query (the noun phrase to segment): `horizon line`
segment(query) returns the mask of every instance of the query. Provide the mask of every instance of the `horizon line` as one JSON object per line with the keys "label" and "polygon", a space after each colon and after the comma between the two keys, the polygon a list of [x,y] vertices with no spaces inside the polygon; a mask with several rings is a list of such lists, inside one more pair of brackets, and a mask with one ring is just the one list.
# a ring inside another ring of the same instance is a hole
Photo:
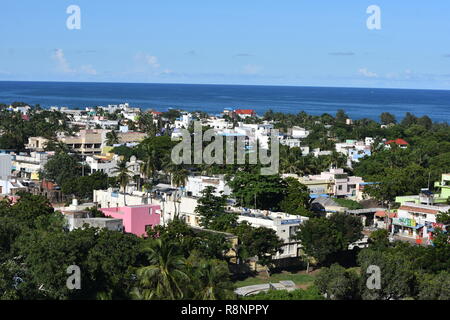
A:
{"label": "horizon line", "polygon": [[17,82],[22,83],[72,83],[95,84],[137,84],[160,85],[188,85],[211,86],[237,86],[260,87],[283,87],[306,88],[325,88],[348,89],[364,89],[387,90],[410,90],[433,91],[450,91],[450,89],[436,89],[414,88],[383,87],[376,87],[354,86],[337,86],[293,85],[271,84],[235,84],[231,83],[227,84],[215,83],[200,83],[156,82],[127,82],[105,81],[71,81],[49,80],[0,80],[0,83],[10,82],[11,83]]}

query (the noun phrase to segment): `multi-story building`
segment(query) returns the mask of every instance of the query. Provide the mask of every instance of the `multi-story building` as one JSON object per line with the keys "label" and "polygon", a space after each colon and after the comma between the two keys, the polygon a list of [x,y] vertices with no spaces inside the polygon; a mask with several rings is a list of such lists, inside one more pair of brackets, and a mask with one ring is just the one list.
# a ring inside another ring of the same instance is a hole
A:
{"label": "multi-story building", "polygon": [[100,154],[103,143],[106,139],[107,130],[100,129],[96,130],[82,130],[74,136],[60,136],[59,140],[66,144],[70,149],[80,154],[85,155]]}
{"label": "multi-story building", "polygon": [[[108,156],[104,155],[94,155],[92,156],[87,156],[85,162],[89,168],[91,174],[97,172],[101,172],[106,174],[110,177],[114,177],[117,176],[115,169],[121,159],[121,157],[117,155]],[[130,176],[140,175],[140,168],[142,164],[142,161],[138,160],[133,155],[127,163],[127,167],[131,173]]]}
{"label": "multi-story building", "polygon": [[193,121],[193,119],[192,114],[188,113],[184,114],[182,114],[180,118],[176,119],[174,123],[175,128],[182,129],[188,129],[191,124]]}
{"label": "multi-story building", "polygon": [[319,175],[311,175],[299,178],[298,181],[307,186],[311,194],[319,194],[317,195],[326,194],[340,198],[345,197],[359,199],[363,197],[360,191],[364,182],[361,177],[349,176],[343,169],[335,168],[331,168],[328,172],[323,172]]}
{"label": "multi-story building", "polygon": [[159,205],[137,205],[133,206],[127,205],[129,206],[110,208],[102,208],[100,209],[105,215],[113,218],[122,220],[125,232],[132,233],[140,237],[147,236],[147,228],[156,226],[160,224],[160,216],[157,212],[161,209]]}
{"label": "multi-story building", "polygon": [[231,189],[227,184],[225,180],[224,176],[217,176],[213,177],[207,176],[189,176],[187,180],[186,185],[184,189],[186,196],[201,197],[201,193],[206,187],[210,186],[214,187],[216,191],[216,195],[222,194],[227,196],[231,194]]}
{"label": "multi-story building", "polygon": [[59,211],[63,214],[66,221],[68,230],[71,231],[82,228],[86,225],[90,227],[103,228],[113,231],[123,231],[123,219],[103,218],[96,218],[92,216],[88,209],[96,206],[92,203],[78,204],[78,200],[73,199],[72,203],[66,207],[54,207],[55,211]]}
{"label": "multi-story building", "polygon": [[[89,130],[82,130],[74,136],[68,136],[62,135],[57,138],[63,142],[72,150],[83,155],[101,154],[102,148],[106,142],[106,134],[111,130],[99,129],[93,129]],[[135,132],[118,132],[117,135],[119,139],[119,144],[123,144],[136,143],[140,142],[145,139],[146,135],[145,133]]]}
{"label": "multi-story building", "polygon": [[397,210],[397,218],[394,218],[392,222],[392,232],[399,235],[416,239],[417,238],[427,240],[432,237],[432,231],[437,227],[443,228],[443,226],[437,223],[436,218],[439,213],[450,211],[450,205],[426,205],[406,202]]}
{"label": "multi-story building", "polygon": [[204,126],[208,126],[216,130],[220,130],[231,129],[233,128],[233,123],[230,122],[223,118],[211,117],[210,118],[206,120],[203,124]]}
{"label": "multi-story building", "polygon": [[274,230],[279,238],[285,243],[282,249],[274,258],[278,259],[298,257],[300,254],[299,250],[300,246],[299,241],[293,240],[300,225],[309,219],[308,217],[295,216],[284,213],[254,210],[243,210],[239,208],[233,208],[233,211],[237,211],[239,213],[238,217],[238,221],[241,222],[245,221],[254,227],[265,227]]}
{"label": "multi-story building", "polygon": [[25,145],[26,149],[31,150],[29,151],[43,152],[49,140],[43,137],[30,137],[28,140],[28,144]]}
{"label": "multi-story building", "polygon": [[48,161],[50,157],[55,153],[51,152],[32,152],[29,154],[23,154],[13,155],[12,168],[16,173],[20,173],[21,177],[30,179],[35,180],[39,180],[39,172],[44,170],[44,166]]}

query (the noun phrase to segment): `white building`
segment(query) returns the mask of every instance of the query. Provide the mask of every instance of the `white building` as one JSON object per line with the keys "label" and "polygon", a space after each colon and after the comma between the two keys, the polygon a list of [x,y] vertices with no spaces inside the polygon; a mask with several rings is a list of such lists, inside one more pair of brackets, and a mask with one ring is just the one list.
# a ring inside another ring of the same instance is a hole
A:
{"label": "white building", "polygon": [[322,150],[319,148],[317,148],[312,150],[312,154],[316,157],[323,156],[327,156],[332,155],[332,151],[326,150]]}
{"label": "white building", "polygon": [[186,114],[182,114],[180,118],[176,120],[175,120],[174,124],[175,128],[182,129],[188,129],[191,124],[193,121],[193,119],[192,114],[188,113]]}
{"label": "white building", "polygon": [[185,190],[185,194],[188,196],[197,197],[201,197],[201,192],[209,186],[215,187],[216,192],[214,193],[218,196],[222,194],[227,196],[231,194],[231,189],[226,183],[224,176],[211,177],[207,176],[189,176],[186,183]]}
{"label": "white building", "polygon": [[6,180],[11,175],[12,167],[12,156],[9,154],[0,154],[0,179],[2,180]]}
{"label": "white building", "polygon": [[27,189],[20,181],[14,178],[6,178],[8,179],[4,179],[0,180],[0,195],[15,195],[17,192],[22,191],[26,191]]}
{"label": "white building", "polygon": [[[114,173],[114,169],[116,168],[118,164],[121,160],[121,157],[115,154],[112,159],[106,157],[100,156],[87,156],[85,163],[90,168],[90,173],[101,172],[106,174],[110,177],[115,177],[119,173]],[[140,175],[140,168],[143,161],[137,160],[135,156],[131,156],[129,161],[127,163],[128,168],[130,171],[132,176]]]}
{"label": "white building", "polygon": [[72,203],[67,207],[55,207],[55,211],[60,211],[64,216],[66,220],[68,229],[70,231],[77,229],[83,228],[85,224],[91,227],[101,228],[105,228],[112,231],[123,231],[123,219],[101,218],[96,218],[92,217],[88,211],[89,208],[95,207],[95,204],[93,203],[78,204],[78,200],[73,199]]}
{"label": "white building", "polygon": [[443,227],[437,224],[436,218],[439,213],[450,211],[450,206],[446,205],[439,206],[435,205],[416,204],[412,202],[406,202],[397,210],[397,218],[394,218],[392,222],[392,232],[405,237],[429,239],[431,235],[432,230],[437,227]]}
{"label": "white building", "polygon": [[239,208],[235,208],[233,209],[239,212],[238,221],[240,222],[247,221],[252,227],[265,227],[274,230],[279,238],[284,241],[284,245],[282,248],[282,252],[280,252],[273,258],[279,259],[284,258],[297,257],[299,254],[299,249],[300,247],[299,242],[293,239],[300,225],[301,224],[309,219],[306,217],[290,215],[286,213],[255,210],[249,210],[245,211]]}
{"label": "white building", "polygon": [[[161,214],[161,224],[164,225],[169,221],[174,218],[176,214],[189,225],[195,227],[200,227],[200,218],[195,211],[198,202],[197,198],[184,196],[176,197],[181,193],[176,193],[174,189],[167,185],[166,188],[160,187],[156,197],[151,200],[148,195],[142,192],[132,192],[125,195],[116,191],[111,188],[107,190],[98,190],[94,191],[94,201],[103,208],[111,208],[124,206],[125,200],[127,205],[141,205],[150,203],[161,206],[161,210],[156,213]],[[295,216],[284,213],[254,210],[246,210],[228,205],[226,209],[238,213],[238,222],[246,221],[254,227],[265,227],[275,230],[277,235],[285,244],[283,248],[283,252],[278,254],[275,258],[279,258],[298,257],[299,242],[291,240],[298,229],[299,225],[309,219],[306,217]]]}
{"label": "white building", "polygon": [[233,128],[233,123],[226,120],[226,119],[214,117],[210,117],[203,125],[208,126],[216,130],[220,130],[231,129]]}
{"label": "white building", "polygon": [[29,178],[35,180],[39,180],[38,173],[44,170],[44,166],[45,166],[49,159],[54,153],[46,152],[32,152],[29,154],[21,154],[13,156],[12,166],[14,171],[21,173],[21,177]]}
{"label": "white building", "polygon": [[303,139],[308,137],[310,133],[309,131],[304,128],[296,126],[294,126],[291,130],[291,134],[292,138],[299,139]]}

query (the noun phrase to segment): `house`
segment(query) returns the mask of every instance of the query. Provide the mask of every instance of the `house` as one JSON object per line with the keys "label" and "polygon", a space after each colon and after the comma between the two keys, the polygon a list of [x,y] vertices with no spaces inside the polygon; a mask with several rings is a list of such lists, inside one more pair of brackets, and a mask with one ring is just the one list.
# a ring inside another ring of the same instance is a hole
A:
{"label": "house", "polygon": [[[122,157],[114,154],[112,157],[107,155],[97,155],[87,156],[85,162],[89,168],[91,174],[97,172],[101,172],[106,174],[110,177],[114,177],[118,175],[118,174],[115,170]],[[137,160],[135,156],[131,156],[129,161],[127,162],[127,166],[132,176],[140,175],[140,168],[143,161]]]}
{"label": "house", "polygon": [[30,154],[22,153],[17,155],[13,155],[12,168],[16,173],[20,173],[20,177],[28,178],[34,180],[39,180],[39,172],[44,170],[44,166],[45,166],[49,159],[54,153],[52,152],[31,152]]}
{"label": "house", "polygon": [[100,228],[104,228],[113,231],[123,231],[123,223],[122,219],[104,218],[98,218],[92,217],[88,209],[96,206],[94,203],[90,203],[78,204],[77,199],[73,199],[71,204],[66,207],[54,207],[55,211],[59,211],[63,214],[65,219],[66,219],[68,230],[71,231],[82,228],[86,225],[90,227]]}
{"label": "house", "polygon": [[304,128],[296,126],[295,126],[287,132],[293,137],[291,138],[298,139],[303,139],[309,136],[310,132],[308,131]]}
{"label": "house", "polygon": [[184,191],[187,196],[197,197],[201,197],[201,192],[209,186],[215,187],[215,194],[218,195],[222,194],[227,196],[231,194],[231,189],[227,184],[223,176],[210,177],[208,176],[189,176],[187,180],[186,185]]}
{"label": "house", "polygon": [[238,109],[234,111],[235,114],[242,119],[244,119],[250,117],[255,117],[256,115],[256,114],[255,110],[251,109]]}
{"label": "house", "polygon": [[440,191],[439,198],[446,202],[450,197],[450,174],[442,174],[440,182],[435,182],[434,187],[440,189]]}
{"label": "house", "polygon": [[0,180],[0,195],[15,195],[19,192],[23,191],[27,192],[27,188],[18,180],[14,178],[12,179],[8,179]]}
{"label": "house", "polygon": [[219,130],[232,129],[233,127],[233,123],[228,121],[225,119],[224,118],[210,117],[210,118],[206,120],[206,122],[202,125],[208,126],[214,129]]}
{"label": "house", "polygon": [[108,190],[94,190],[93,201],[103,208],[113,208],[129,206],[138,206],[151,204],[160,206],[160,209],[155,210],[160,214],[162,225],[166,225],[169,221],[175,217],[176,211],[181,219],[185,219],[187,223],[193,226],[199,226],[199,218],[194,211],[197,205],[197,199],[192,197],[181,196],[181,193],[174,192],[177,190],[168,185],[159,184],[149,192],[145,192],[128,189],[126,194],[110,187]]}
{"label": "house", "polygon": [[232,208],[232,211],[238,212],[238,222],[247,222],[252,226],[257,228],[262,227],[268,228],[274,230],[279,238],[284,242],[282,249],[272,258],[276,259],[294,258],[299,256],[300,245],[299,242],[293,239],[300,225],[309,219],[306,217],[290,215],[286,213],[237,208]]}
{"label": "house", "polygon": [[385,143],[385,147],[389,149],[391,148],[391,144],[395,144],[396,145],[400,148],[405,149],[409,146],[409,143],[403,139],[399,138],[398,139],[386,141]]}
{"label": "house", "polygon": [[128,206],[112,208],[104,208],[98,209],[103,212],[105,216],[108,216],[113,218],[122,220],[125,232],[134,234],[140,237],[147,236],[146,229],[147,231],[147,227],[153,227],[160,224],[160,215],[156,211],[160,210],[160,205],[137,205],[135,206]]}
{"label": "house", "polygon": [[392,233],[405,237],[421,240],[430,240],[432,237],[432,231],[438,227],[444,227],[437,223],[436,218],[439,213],[450,211],[450,206],[446,205],[426,205],[407,202],[397,210],[397,218],[394,218],[392,222]]}
{"label": "house", "polygon": [[174,123],[175,128],[180,129],[188,129],[193,121],[193,119],[192,114],[188,113],[184,114],[182,114],[180,118],[176,119]]}
{"label": "house", "polygon": [[319,175],[311,175],[299,178],[299,182],[307,186],[311,194],[314,195],[326,194],[340,198],[348,197],[358,199],[362,197],[360,190],[364,182],[361,177],[353,176],[349,176],[343,169],[337,168],[331,168],[328,172],[323,172]]}
{"label": "house", "polygon": [[29,137],[28,140],[28,144],[25,145],[26,149],[31,150],[29,151],[43,152],[49,140],[43,137]]}

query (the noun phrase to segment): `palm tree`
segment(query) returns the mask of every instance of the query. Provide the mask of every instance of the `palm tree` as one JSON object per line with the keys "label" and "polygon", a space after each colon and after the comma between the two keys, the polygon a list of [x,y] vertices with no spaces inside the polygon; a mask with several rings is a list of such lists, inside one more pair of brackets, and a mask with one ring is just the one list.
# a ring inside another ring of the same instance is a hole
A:
{"label": "palm tree", "polygon": [[166,299],[171,300],[182,299],[184,295],[182,282],[190,280],[185,271],[186,263],[184,257],[177,252],[177,248],[172,242],[162,242],[161,239],[146,241],[146,246],[144,250],[148,252],[149,265],[138,269],[137,274],[139,280],[140,288],[135,288],[133,295],[137,298],[148,300],[156,299],[159,300]]}
{"label": "palm tree", "polygon": [[122,189],[124,196],[124,204],[126,207],[126,188],[128,185],[131,178],[132,173],[129,168],[131,166],[128,166],[126,161],[125,159],[120,161],[119,161],[116,166],[112,171],[113,174],[117,174],[117,178]]}
{"label": "palm tree", "polygon": [[211,260],[213,261],[205,261],[201,263],[197,272],[196,277],[199,281],[199,289],[197,291],[195,299],[204,300],[213,300],[234,299],[235,297],[233,290],[233,287],[229,279],[229,271],[226,263],[219,261]]}
{"label": "palm tree", "polygon": [[[148,145],[143,143],[143,149],[145,153],[143,162],[140,168],[141,173],[147,181],[145,184],[147,195],[149,190],[155,185],[156,181],[156,175],[158,171],[157,169],[159,159],[157,154],[155,150]],[[152,201],[151,196],[150,199]]]}
{"label": "palm tree", "polygon": [[187,170],[180,166],[179,166],[175,168],[175,169],[172,173],[172,183],[177,189],[175,196],[174,204],[176,207],[175,202],[178,202],[178,214],[176,208],[175,206],[175,215],[177,217],[179,216],[180,210],[181,201],[178,201],[178,196],[177,194],[180,188],[180,187],[184,187],[186,183],[188,175],[188,170]]}
{"label": "palm tree", "polygon": [[114,146],[112,145],[116,144],[120,143],[120,139],[116,131],[114,129],[106,134],[106,142],[107,146]]}

